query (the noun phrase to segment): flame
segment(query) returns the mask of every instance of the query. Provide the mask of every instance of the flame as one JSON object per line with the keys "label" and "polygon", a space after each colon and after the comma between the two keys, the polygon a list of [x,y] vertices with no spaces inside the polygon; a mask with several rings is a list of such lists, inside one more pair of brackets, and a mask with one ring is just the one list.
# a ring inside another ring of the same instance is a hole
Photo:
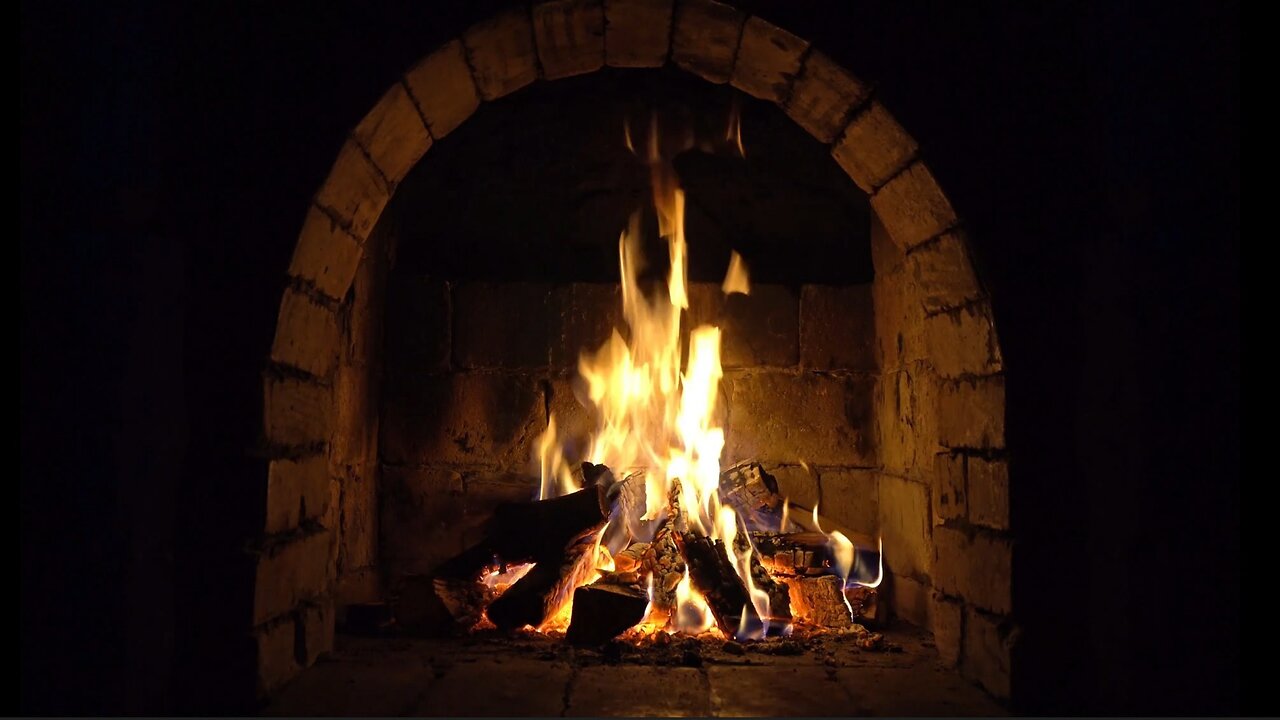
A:
{"label": "flame", "polygon": [[739,156],[745,158],[745,151],[741,136],[741,121],[740,104],[736,96],[731,105],[726,130],[725,141],[729,142],[736,150]]}
{"label": "flame", "polygon": [[677,629],[695,634],[699,634],[712,628],[715,624],[715,620],[703,596],[693,588],[687,568],[680,582],[676,587],[677,607],[675,625]]}
{"label": "flame", "polygon": [[725,278],[722,284],[722,290],[726,295],[734,293],[749,294],[750,287],[747,267],[741,255],[735,251],[731,251],[730,261]]}
{"label": "flame", "polygon": [[538,499],[541,500],[573,492],[582,488],[575,480],[569,467],[565,461],[563,449],[558,437],[555,418],[553,414],[548,420],[547,428],[539,437],[537,441],[541,481]]}

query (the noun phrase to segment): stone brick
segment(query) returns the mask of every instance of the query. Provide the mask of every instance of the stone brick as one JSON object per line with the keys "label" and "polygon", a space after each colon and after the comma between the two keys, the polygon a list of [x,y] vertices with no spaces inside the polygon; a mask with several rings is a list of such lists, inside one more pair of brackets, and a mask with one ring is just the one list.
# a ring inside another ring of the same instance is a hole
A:
{"label": "stone brick", "polygon": [[529,717],[558,717],[565,711],[565,698],[574,668],[568,663],[512,654],[500,662],[453,662],[442,679],[433,684],[427,693],[418,692],[420,699],[416,708],[410,711],[400,710],[387,715],[451,717],[499,717],[517,714]]}
{"label": "stone brick", "polygon": [[941,377],[952,378],[970,375],[987,375],[999,372],[1003,368],[1002,358],[996,335],[989,305],[983,302],[941,312],[927,317],[924,326],[929,352],[929,358]]}
{"label": "stone brick", "polygon": [[459,526],[465,510],[462,477],[458,472],[445,469],[389,467],[383,469],[383,488],[380,494],[381,514],[381,559],[391,577],[407,574],[428,574],[441,563],[465,549]]}
{"label": "stone brick", "polygon": [[551,416],[555,418],[559,443],[565,451],[565,458],[572,465],[579,463],[586,458],[590,438],[599,426],[598,413],[589,405],[586,382],[576,375],[571,378],[557,378],[550,381],[548,405]]}
{"label": "stone brick", "polygon": [[616,669],[607,665],[582,667],[575,675],[569,690],[566,717],[610,717],[619,716],[652,717],[695,716],[710,717],[710,707],[706,681],[699,669],[688,667],[651,667],[642,672],[628,674],[626,682],[630,692],[619,692],[619,677]]}
{"label": "stone brick", "polygon": [[478,89],[485,100],[495,100],[531,84],[538,77],[538,66],[532,27],[527,7],[503,12],[468,29],[462,37]]}
{"label": "stone brick", "polygon": [[269,443],[288,446],[309,445],[326,442],[330,434],[332,406],[332,399],[329,388],[316,382],[290,377],[269,376],[264,378],[264,434]]}
{"label": "stone brick", "polygon": [[821,498],[820,513],[856,532],[875,536],[879,527],[879,497],[877,477],[875,471],[854,469],[850,470],[824,469],[821,473]]}
{"label": "stone brick", "polygon": [[924,328],[925,315],[916,290],[909,275],[902,270],[890,273],[878,274],[872,286],[872,291],[875,320],[875,361],[881,370],[900,368],[926,358],[928,354]]}
{"label": "stone brick", "polygon": [[378,563],[379,516],[377,483],[378,471],[376,464],[371,463],[357,468],[343,477],[340,497],[342,512],[340,517],[341,533],[337,559],[339,571],[348,572],[374,566]]}
{"label": "stone brick", "polygon": [[948,668],[955,668],[960,659],[962,645],[964,609],[961,603],[940,593],[934,592],[931,598],[932,605],[931,612],[934,640],[942,665]]}
{"label": "stone brick", "polygon": [[302,667],[298,662],[295,651],[297,628],[294,618],[290,616],[270,626],[258,629],[255,633],[257,664],[257,693],[259,697],[265,696],[282,686],[301,672]]}
{"label": "stone brick", "polygon": [[929,599],[932,591],[929,585],[904,575],[892,574],[882,587],[889,586],[889,604],[895,617],[921,628],[928,628],[931,624],[930,614],[931,608]]}
{"label": "stone brick", "polygon": [[[840,717],[853,714],[860,706],[855,706],[839,686],[832,682],[835,671],[817,664],[785,665],[771,663],[767,666],[717,664],[708,664],[706,674],[710,685],[712,712],[703,714],[691,709],[690,715],[702,714],[707,717]],[[870,668],[857,668],[862,672]]]}
{"label": "stone brick", "polygon": [[451,304],[450,289],[447,283],[429,278],[403,276],[393,273],[390,279],[386,309],[386,321],[388,325],[385,341],[388,378],[395,386],[404,374],[409,376],[445,370],[450,366]]}
{"label": "stone brick", "polygon": [[961,306],[981,297],[982,291],[967,255],[963,233],[957,231],[943,234],[936,241],[917,247],[906,259],[907,267],[926,312],[931,313]]}
{"label": "stone brick", "polygon": [[800,362],[805,369],[868,371],[876,370],[875,343],[875,312],[871,285],[841,287],[806,285],[801,288],[800,311]]}
{"label": "stone brick", "polygon": [[745,18],[744,14],[732,6],[712,0],[683,0],[676,8],[672,44],[672,60],[679,67],[714,83],[727,83],[732,71]]}
{"label": "stone brick", "polygon": [[937,526],[934,530],[934,586],[948,594],[960,596],[973,605],[992,612],[1007,613],[1011,611],[1011,595],[1010,588],[1012,553],[1010,540],[987,532]]}
{"label": "stone brick", "polygon": [[878,456],[885,469],[895,474],[926,480],[932,475],[934,454],[939,451],[937,435],[937,379],[930,371],[914,364],[910,369],[888,372],[881,375],[876,385],[875,400],[878,447]]}
{"label": "stone brick", "polygon": [[333,650],[335,618],[333,599],[327,595],[303,606],[299,614],[299,620],[303,628],[305,662],[309,667],[321,656]]}
{"label": "stone brick", "polygon": [[378,602],[384,598],[378,568],[366,568],[350,571],[340,575],[332,586],[336,604],[341,608],[352,604]]}
{"label": "stone brick", "polygon": [[757,17],[751,17],[745,23],[731,82],[733,86],[757,98],[782,103],[789,95],[791,85],[800,69],[802,55],[808,47],[808,42]]}
{"label": "stone brick", "polygon": [[604,13],[602,0],[551,0],[533,5],[533,22],[538,54],[545,78],[554,79],[592,72],[604,65]]}
{"label": "stone brick", "polygon": [[964,628],[964,651],[960,666],[961,674],[979,684],[998,699],[1008,699],[1010,695],[1010,678],[1013,654],[1019,633],[1011,620],[976,611],[967,607]]}
{"label": "stone brick", "polygon": [[363,243],[376,223],[389,199],[390,191],[382,177],[366,156],[364,151],[354,139],[348,139],[340,150],[328,177],[318,192],[315,199],[316,204],[330,211],[347,223],[351,233]]}
{"label": "stone brick", "polygon": [[932,492],[933,523],[937,525],[953,519],[964,519],[967,513],[968,501],[965,471],[965,456],[958,454],[940,453],[935,456]]}
{"label": "stone brick", "polygon": [[363,251],[359,241],[326,214],[313,205],[308,210],[289,267],[289,275],[310,282],[323,294],[339,301],[347,292],[350,287]]}
{"label": "stone brick", "polygon": [[766,468],[767,472],[774,476],[778,484],[779,494],[793,502],[802,506],[811,508],[821,500],[819,478],[815,472],[798,465],[774,465]]}
{"label": "stone brick", "polygon": [[422,113],[433,137],[438,140],[445,137],[469,117],[478,108],[480,97],[467,62],[462,42],[455,39],[446,43],[420,62],[405,75],[405,82]]}
{"label": "stone brick", "polygon": [[665,64],[669,48],[673,0],[605,0],[606,36],[605,50],[607,64],[614,67],[659,67]]}
{"label": "stone brick", "polygon": [[896,244],[904,250],[908,250],[937,235],[952,228],[958,221],[951,204],[924,163],[916,161],[877,191],[871,198],[871,204]]}
{"label": "stone brick", "polygon": [[264,532],[269,534],[285,532],[294,529],[304,520],[316,520],[323,517],[328,511],[330,496],[328,459],[320,454],[296,460],[272,460],[269,466],[265,525]]}
{"label": "stone brick", "polygon": [[551,286],[539,283],[466,283],[454,287],[452,295],[453,309],[452,335],[454,364],[463,368],[535,368],[548,366]]}
{"label": "stone brick", "polygon": [[781,285],[754,285],[749,296],[737,293],[726,296],[718,284],[706,283],[692,283],[689,288],[689,327],[710,323],[721,328],[721,361],[725,368],[786,367],[797,365],[799,351],[799,302],[793,291]]}
{"label": "stone brick", "polygon": [[766,463],[795,462],[802,459],[812,464],[870,466],[875,464],[874,437],[871,409],[872,381],[868,379],[757,371],[734,378],[730,384],[729,433],[725,456],[730,463],[751,458]]}
{"label": "stone brick", "polygon": [[864,111],[856,115],[833,148],[832,153],[836,161],[863,191],[870,194],[890,179],[912,159],[918,150],[917,143],[879,102],[872,101]]}
{"label": "stone brick", "polygon": [[387,180],[392,183],[398,183],[418,161],[432,144],[432,139],[414,102],[403,83],[397,82],[384,95],[356,127],[353,134]]}
{"label": "stone brick", "polygon": [[793,87],[791,95],[784,107],[788,115],[822,143],[831,143],[846,126],[850,112],[869,95],[869,87],[826,55],[816,50],[809,54]]}
{"label": "stone brick", "polygon": [[291,288],[285,292],[281,302],[271,356],[273,361],[299,369],[318,377],[327,377],[333,369],[339,350],[339,335],[337,318],[333,310],[317,302],[305,294]]}
{"label": "stone brick", "polygon": [[930,542],[931,523],[929,505],[929,490],[925,485],[882,473],[879,477],[879,529],[883,542],[886,567],[896,574],[917,578],[929,576],[933,551]]}
{"label": "stone brick", "polygon": [[340,365],[334,377],[334,426],[330,442],[330,459],[336,467],[354,466],[369,462],[377,457],[377,441],[380,422],[377,398],[373,397],[371,368],[363,365],[344,364]]}
{"label": "stone brick", "polygon": [[556,314],[551,341],[551,366],[558,370],[577,370],[580,355],[583,351],[594,352],[608,340],[615,328],[626,338],[628,334],[623,314],[620,285],[607,283],[575,283],[556,287],[553,292],[552,304]]}
{"label": "stone brick", "polygon": [[537,436],[546,428],[543,390],[536,378],[525,375],[486,373],[466,373],[416,377],[413,385],[385,400],[380,445],[386,462],[401,464],[435,464],[486,465],[523,470],[531,461]]}
{"label": "stone brick", "polygon": [[1004,448],[1005,384],[1003,375],[988,377],[944,382],[939,390],[937,402],[938,441],[944,446],[952,448]]}
{"label": "stone brick", "polygon": [[973,523],[1003,530],[1009,528],[1009,486],[1008,463],[1003,460],[989,461],[979,457],[969,457],[968,462],[968,477],[970,493],[969,502],[969,511],[970,519]]}
{"label": "stone brick", "polygon": [[326,529],[286,543],[259,557],[256,573],[253,625],[259,625],[295,609],[300,602],[316,597],[326,591],[330,578],[330,544],[334,538]]}

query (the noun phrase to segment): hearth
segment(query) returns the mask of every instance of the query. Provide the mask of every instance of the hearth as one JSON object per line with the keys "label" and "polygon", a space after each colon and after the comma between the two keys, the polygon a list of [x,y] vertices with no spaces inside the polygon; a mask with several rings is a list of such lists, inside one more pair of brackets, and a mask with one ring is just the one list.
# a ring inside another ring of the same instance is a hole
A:
{"label": "hearth", "polygon": [[920,652],[1000,698],[1008,698],[1014,641],[1003,365],[988,300],[971,264],[964,229],[911,139],[864,82],[788,31],[720,2],[547,2],[503,13],[431,53],[393,86],[353,131],[304,218],[265,378],[264,438],[272,456],[254,607],[260,693],[268,698],[334,646],[334,631],[406,642],[533,642],[552,659],[604,664],[626,655],[650,663],[736,654],[759,657]]}

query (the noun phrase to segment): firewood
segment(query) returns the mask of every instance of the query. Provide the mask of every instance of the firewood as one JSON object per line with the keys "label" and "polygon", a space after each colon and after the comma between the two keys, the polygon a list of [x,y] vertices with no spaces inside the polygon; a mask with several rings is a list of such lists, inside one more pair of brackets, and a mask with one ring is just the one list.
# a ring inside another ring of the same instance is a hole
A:
{"label": "firewood", "polygon": [[[769,571],[765,568],[758,551],[750,553],[749,566],[752,583],[756,589],[764,591],[769,600],[768,614],[770,620],[776,620],[785,621],[791,618],[789,591],[785,585],[775,579]],[[735,548],[739,557],[743,556],[751,546],[746,532],[739,531],[735,536]]]}
{"label": "firewood", "polygon": [[784,581],[789,588],[792,613],[796,619],[825,628],[846,628],[853,625],[848,605],[846,606],[841,579],[831,574],[818,577],[802,577],[788,578]]}
{"label": "firewood", "polygon": [[597,582],[591,585],[579,587],[574,591],[572,617],[566,636],[568,641],[577,645],[596,645],[606,642],[642,621],[648,602],[646,593],[634,586]]}
{"label": "firewood", "polygon": [[660,523],[652,541],[642,554],[640,574],[652,576],[654,607],[669,613],[677,607],[675,590],[685,571],[686,565],[679,543],[679,529],[686,524],[680,504],[681,485],[679,480],[674,480],[669,491],[667,516]]}
{"label": "firewood", "polygon": [[878,598],[877,589],[859,586],[854,586],[845,590],[845,595],[848,600],[853,611],[854,618],[868,625],[876,625],[883,620],[883,607]]}
{"label": "firewood", "polygon": [[531,570],[488,606],[487,616],[499,629],[512,630],[528,625],[537,627],[556,614],[571,597],[572,592],[595,571],[595,558],[596,536],[604,521],[578,535],[568,549],[562,550],[559,558],[539,560]]}
{"label": "firewood", "polygon": [[415,634],[430,636],[440,636],[474,625],[480,618],[485,607],[493,598],[493,592],[483,584],[472,580],[415,575],[403,578],[399,583],[393,606],[396,623],[401,627]]}
{"label": "firewood", "polygon": [[726,635],[733,636],[739,627],[744,608],[751,613],[751,604],[747,589],[730,562],[723,542],[691,533],[685,533],[680,536],[683,555],[687,562],[691,583],[705,599],[719,627]]}
{"label": "firewood", "polygon": [[598,529],[607,516],[604,487],[599,485],[555,498],[532,502],[499,504],[495,509],[492,517],[485,525],[483,538],[475,545],[441,565],[434,574],[438,577],[474,579],[497,558],[506,563],[543,562],[563,556],[565,549],[578,535],[590,529]]}
{"label": "firewood", "polygon": [[632,571],[640,568],[644,553],[648,548],[650,544],[646,542],[641,543],[634,543],[629,546],[614,556],[615,566],[618,571]]}
{"label": "firewood", "polygon": [[[765,567],[779,574],[809,575],[813,576],[837,573],[836,564],[828,536],[818,532],[776,533],[764,532],[751,532],[751,538]],[[855,548],[854,576],[873,578],[878,573],[879,557],[878,546],[867,536],[846,533]]]}
{"label": "firewood", "polygon": [[784,500],[779,494],[776,479],[767,473],[758,462],[746,462],[727,469],[720,474],[719,493],[721,502],[734,508],[740,515],[751,520],[753,524],[762,523],[772,527],[777,527],[777,520],[766,520],[780,517]]}

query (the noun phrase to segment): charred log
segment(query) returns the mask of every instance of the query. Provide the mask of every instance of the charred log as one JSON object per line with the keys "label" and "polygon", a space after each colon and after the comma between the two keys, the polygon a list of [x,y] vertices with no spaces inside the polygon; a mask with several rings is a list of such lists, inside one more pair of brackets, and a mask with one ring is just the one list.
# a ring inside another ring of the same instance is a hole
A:
{"label": "charred log", "polygon": [[739,627],[744,609],[750,611],[751,605],[748,591],[729,560],[724,542],[685,532],[681,537],[683,555],[687,562],[691,583],[705,599],[720,629],[731,637]]}
{"label": "charred log", "polygon": [[[757,522],[762,521],[761,515],[772,518],[780,517],[785,500],[778,492],[778,486],[775,478],[767,473],[759,463],[748,462],[730,468],[720,473],[719,492],[721,502],[732,507],[742,516]],[[767,524],[777,527],[776,522]]]}
{"label": "charred log", "polygon": [[824,628],[846,628],[853,625],[849,607],[846,603],[841,579],[831,574],[818,577],[800,577],[790,578],[785,581],[790,593],[791,609],[796,619]]}
{"label": "charred log", "polygon": [[488,618],[500,629],[511,630],[528,625],[537,627],[556,614],[570,600],[573,590],[589,577],[595,566],[596,535],[603,521],[580,534],[567,549],[561,551],[559,558],[539,560],[529,572],[489,605],[487,611]]}
{"label": "charred log", "polygon": [[572,617],[566,636],[568,641],[577,645],[596,645],[604,643],[629,629],[643,620],[648,601],[646,593],[634,585],[609,583],[601,581],[588,586],[578,587],[574,593]]}
{"label": "charred log", "polygon": [[686,563],[680,547],[679,535],[686,522],[680,503],[681,484],[679,480],[674,480],[669,491],[667,516],[658,527],[653,540],[644,551],[641,558],[641,574],[651,576],[653,585],[653,600],[655,608],[669,613],[676,608],[676,588],[685,573]]}

